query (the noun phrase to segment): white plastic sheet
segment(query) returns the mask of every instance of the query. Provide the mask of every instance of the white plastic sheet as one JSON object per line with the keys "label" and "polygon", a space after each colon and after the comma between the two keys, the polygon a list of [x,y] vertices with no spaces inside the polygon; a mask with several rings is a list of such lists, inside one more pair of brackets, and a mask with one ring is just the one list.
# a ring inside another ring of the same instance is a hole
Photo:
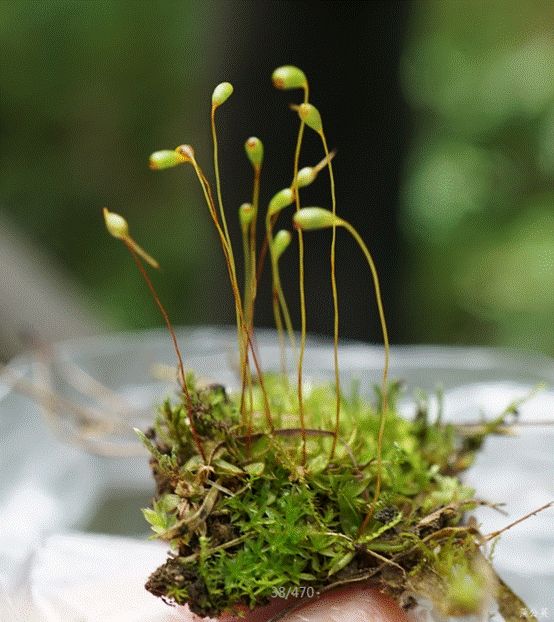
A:
{"label": "white plastic sheet", "polygon": [[164,562],[166,552],[165,547],[153,543],[136,541],[129,539],[78,533],[65,533],[48,537],[35,551],[26,569],[27,575],[16,590],[5,603],[0,620],[7,622],[119,622],[164,622],[194,620],[193,616],[182,608],[177,612],[144,590],[144,583],[151,569]]}
{"label": "white plastic sheet", "polygon": [[[88,533],[90,515],[109,498],[130,491],[147,500],[153,489],[146,456],[114,459],[87,454],[53,435],[36,406],[14,393],[6,394],[0,404],[0,622],[182,622],[195,619],[185,608],[172,609],[145,591],[144,584],[148,576],[166,557],[167,547],[140,537],[119,537]],[[534,371],[528,364],[522,373],[504,367],[489,351],[474,352],[476,364],[471,368],[472,350],[463,350],[463,363],[449,349],[426,350],[416,348],[393,351],[393,375],[409,378],[410,384],[430,388],[439,380],[446,379],[445,419],[465,422],[496,415],[510,402],[525,395],[536,381],[553,374],[550,360],[541,361]],[[480,497],[496,502],[506,502],[507,517],[483,507],[476,512],[484,533],[495,530],[522,515],[554,499],[554,426],[520,427],[517,437],[491,437],[466,479]],[[550,509],[509,531],[496,548],[495,565],[502,577],[524,598],[542,622],[554,619],[554,511]],[[182,343],[194,343],[193,364],[204,374],[219,378],[222,346],[232,340],[232,331],[187,332]],[[133,360],[172,360],[165,336],[150,334],[129,345],[129,337],[115,342],[115,351],[124,345],[133,352]],[[98,373],[114,380],[114,389],[130,391],[130,378],[117,378],[117,369],[126,370],[125,362],[104,344],[92,348]],[[370,347],[355,345],[342,349],[342,364],[353,378],[379,367],[380,359]],[[521,407],[521,421],[554,421],[554,391],[542,391]],[[309,350],[311,370],[317,377],[330,374],[331,352],[326,344]],[[141,399],[158,401],[165,393],[146,390],[148,371],[133,369]],[[90,361],[75,344],[61,351],[61,355],[80,353],[79,363],[95,372]],[[261,338],[262,358],[266,361],[279,358]],[[138,506],[123,509],[123,522],[140,513],[140,502]],[[21,374],[29,373],[24,360],[13,368]],[[409,399],[402,405],[408,417],[414,408]],[[110,373],[102,369],[103,361],[112,366]],[[150,355],[136,356],[141,348]],[[425,360],[436,362],[426,367]]]}

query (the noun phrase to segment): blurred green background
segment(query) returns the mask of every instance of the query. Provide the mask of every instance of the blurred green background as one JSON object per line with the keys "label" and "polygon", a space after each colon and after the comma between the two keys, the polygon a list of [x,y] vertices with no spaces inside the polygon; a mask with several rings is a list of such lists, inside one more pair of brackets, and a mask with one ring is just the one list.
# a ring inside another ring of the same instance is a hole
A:
{"label": "blurred green background", "polygon": [[486,2],[435,2],[416,4],[402,62],[401,80],[414,114],[415,131],[403,186],[401,223],[410,252],[410,265],[405,280],[409,298],[422,300],[431,313],[414,317],[414,332],[432,341],[456,341],[491,343],[554,352],[554,185],[554,5],[548,1],[492,1]]}
{"label": "blurred green background", "polygon": [[[265,147],[268,162],[288,167],[269,176],[266,198],[290,181],[295,124],[285,108],[288,100],[270,89],[270,68],[290,61],[302,65],[313,80],[333,145],[338,145],[339,211],[374,235],[394,342],[473,343],[511,346],[554,354],[554,47],[552,2],[535,0],[439,0],[394,3],[304,2],[69,0],[3,0],[0,4],[1,81],[0,114],[0,230],[15,230],[24,248],[38,248],[67,281],[77,284],[77,308],[83,308],[105,329],[161,325],[160,319],[123,249],[105,234],[100,212],[102,205],[126,215],[136,238],[159,260],[164,270],[155,281],[175,323],[192,324],[234,321],[222,257],[191,171],[181,168],[156,175],[146,167],[150,151],[191,142],[210,171],[209,98],[214,85],[228,78],[236,85],[238,111],[221,114],[222,166],[232,210],[249,196],[250,177],[241,142],[253,132],[275,142]],[[342,252],[343,335],[379,340],[377,325],[367,326],[368,309],[354,301],[366,299],[371,284],[349,245]],[[24,310],[15,319],[6,301],[15,294],[13,281],[0,292],[0,316],[5,330],[27,329]],[[330,333],[330,300],[320,315],[316,292],[308,327]],[[319,249],[308,272],[317,284],[329,281]],[[272,325],[268,306],[261,304],[260,324]],[[5,358],[17,348],[0,341],[0,358]],[[253,83],[262,84],[251,99],[242,95]],[[319,158],[316,148],[308,146],[309,158]],[[294,273],[291,266],[291,296],[294,304]],[[334,34],[346,44],[329,44]],[[18,273],[16,264],[1,269]]]}

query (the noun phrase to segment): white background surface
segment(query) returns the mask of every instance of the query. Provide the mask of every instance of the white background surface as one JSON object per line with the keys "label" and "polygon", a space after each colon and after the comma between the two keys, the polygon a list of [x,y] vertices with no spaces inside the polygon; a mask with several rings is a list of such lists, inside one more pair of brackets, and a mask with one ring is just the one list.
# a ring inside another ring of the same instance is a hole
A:
{"label": "white background surface", "polygon": [[[106,498],[128,490],[147,499],[153,492],[146,456],[122,459],[106,458],[87,454],[54,435],[36,406],[23,397],[5,391],[0,406],[0,622],[172,622],[190,617],[182,610],[176,611],[143,590],[148,575],[166,559],[166,546],[145,539],[86,533],[88,517]],[[554,499],[554,426],[522,427],[517,437],[491,437],[465,480],[477,489],[477,495],[493,502],[506,502],[507,518],[485,507],[476,512],[484,533],[497,529],[514,519]],[[554,372],[543,359],[534,370],[529,365],[520,373],[513,368],[503,372],[493,358],[481,361],[475,370],[470,367],[471,351],[465,350],[465,359],[450,355],[455,351],[436,350],[431,353],[434,361],[443,351],[443,371],[423,365],[414,366],[411,359],[422,360],[422,349],[405,349],[393,354],[393,376],[407,377],[411,383],[429,388],[437,379],[446,378],[445,418],[460,421],[495,416],[513,400],[526,394],[540,374],[541,365],[546,376]],[[504,536],[496,549],[495,565],[502,577],[523,597],[543,622],[554,619],[554,511],[550,509],[518,526]],[[98,366],[98,374],[112,380],[115,387],[132,396],[134,387],[141,400],[157,400],[167,393],[167,386],[146,387],[148,359],[172,362],[167,338],[156,333],[143,336],[129,345],[128,338],[108,349],[105,342],[90,355],[92,340],[77,357],[82,367]],[[198,331],[184,334],[193,351],[197,369],[231,383],[232,374],[221,370],[222,353],[230,339],[230,332]],[[362,369],[373,378],[382,357],[369,347],[354,346],[341,350],[343,364],[353,376],[363,378]],[[554,391],[542,391],[521,408],[521,420],[554,420]],[[150,354],[140,372],[129,370],[137,376],[135,385],[102,368],[116,365],[123,371],[128,368],[120,344],[126,343],[136,362],[137,349],[146,348]],[[327,346],[311,349],[311,369],[315,376],[327,375],[332,361]],[[128,507],[117,520],[134,525],[141,507]],[[456,366],[464,367],[462,387],[447,379],[457,377]],[[262,359],[271,361],[276,352],[262,348]],[[26,361],[19,361],[13,368],[27,374]],[[75,356],[75,345],[60,354]],[[408,416],[413,409],[409,400],[403,404]]]}

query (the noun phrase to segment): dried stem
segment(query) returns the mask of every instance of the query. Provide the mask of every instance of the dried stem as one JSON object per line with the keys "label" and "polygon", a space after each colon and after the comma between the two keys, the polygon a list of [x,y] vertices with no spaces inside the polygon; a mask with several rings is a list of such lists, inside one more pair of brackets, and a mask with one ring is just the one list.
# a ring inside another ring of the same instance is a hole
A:
{"label": "dried stem", "polygon": [[484,536],[482,542],[487,542],[498,537],[500,535],[518,524],[539,513],[554,506],[554,500],[548,503],[521,517],[499,530],[494,531]]}

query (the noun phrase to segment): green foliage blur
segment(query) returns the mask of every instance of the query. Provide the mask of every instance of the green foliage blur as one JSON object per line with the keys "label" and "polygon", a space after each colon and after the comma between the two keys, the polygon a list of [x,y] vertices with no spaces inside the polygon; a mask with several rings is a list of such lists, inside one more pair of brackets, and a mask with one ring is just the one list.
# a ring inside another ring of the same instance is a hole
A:
{"label": "green foliage blur", "polygon": [[156,174],[148,169],[148,155],[157,148],[173,147],[186,140],[209,154],[207,116],[199,116],[208,109],[213,79],[211,39],[216,5],[199,2],[82,1],[68,0],[26,1],[0,2],[0,39],[2,48],[1,149],[2,190],[0,208],[38,244],[56,256],[90,293],[89,305],[107,325],[124,328],[160,325],[159,315],[123,247],[107,236],[100,211],[104,205],[128,218],[133,236],[158,259],[163,269],[155,284],[176,323],[211,322],[215,316],[211,311],[220,295],[213,289],[222,281],[224,265],[219,253],[205,251],[215,240],[193,175],[181,170]]}
{"label": "green foliage blur", "polygon": [[552,2],[535,0],[503,0],[448,2],[430,1],[416,3],[401,73],[405,93],[413,109],[415,132],[405,179],[401,220],[410,260],[406,276],[406,293],[421,311],[404,319],[424,341],[498,344],[554,353],[554,80],[554,39],[552,35]]}

